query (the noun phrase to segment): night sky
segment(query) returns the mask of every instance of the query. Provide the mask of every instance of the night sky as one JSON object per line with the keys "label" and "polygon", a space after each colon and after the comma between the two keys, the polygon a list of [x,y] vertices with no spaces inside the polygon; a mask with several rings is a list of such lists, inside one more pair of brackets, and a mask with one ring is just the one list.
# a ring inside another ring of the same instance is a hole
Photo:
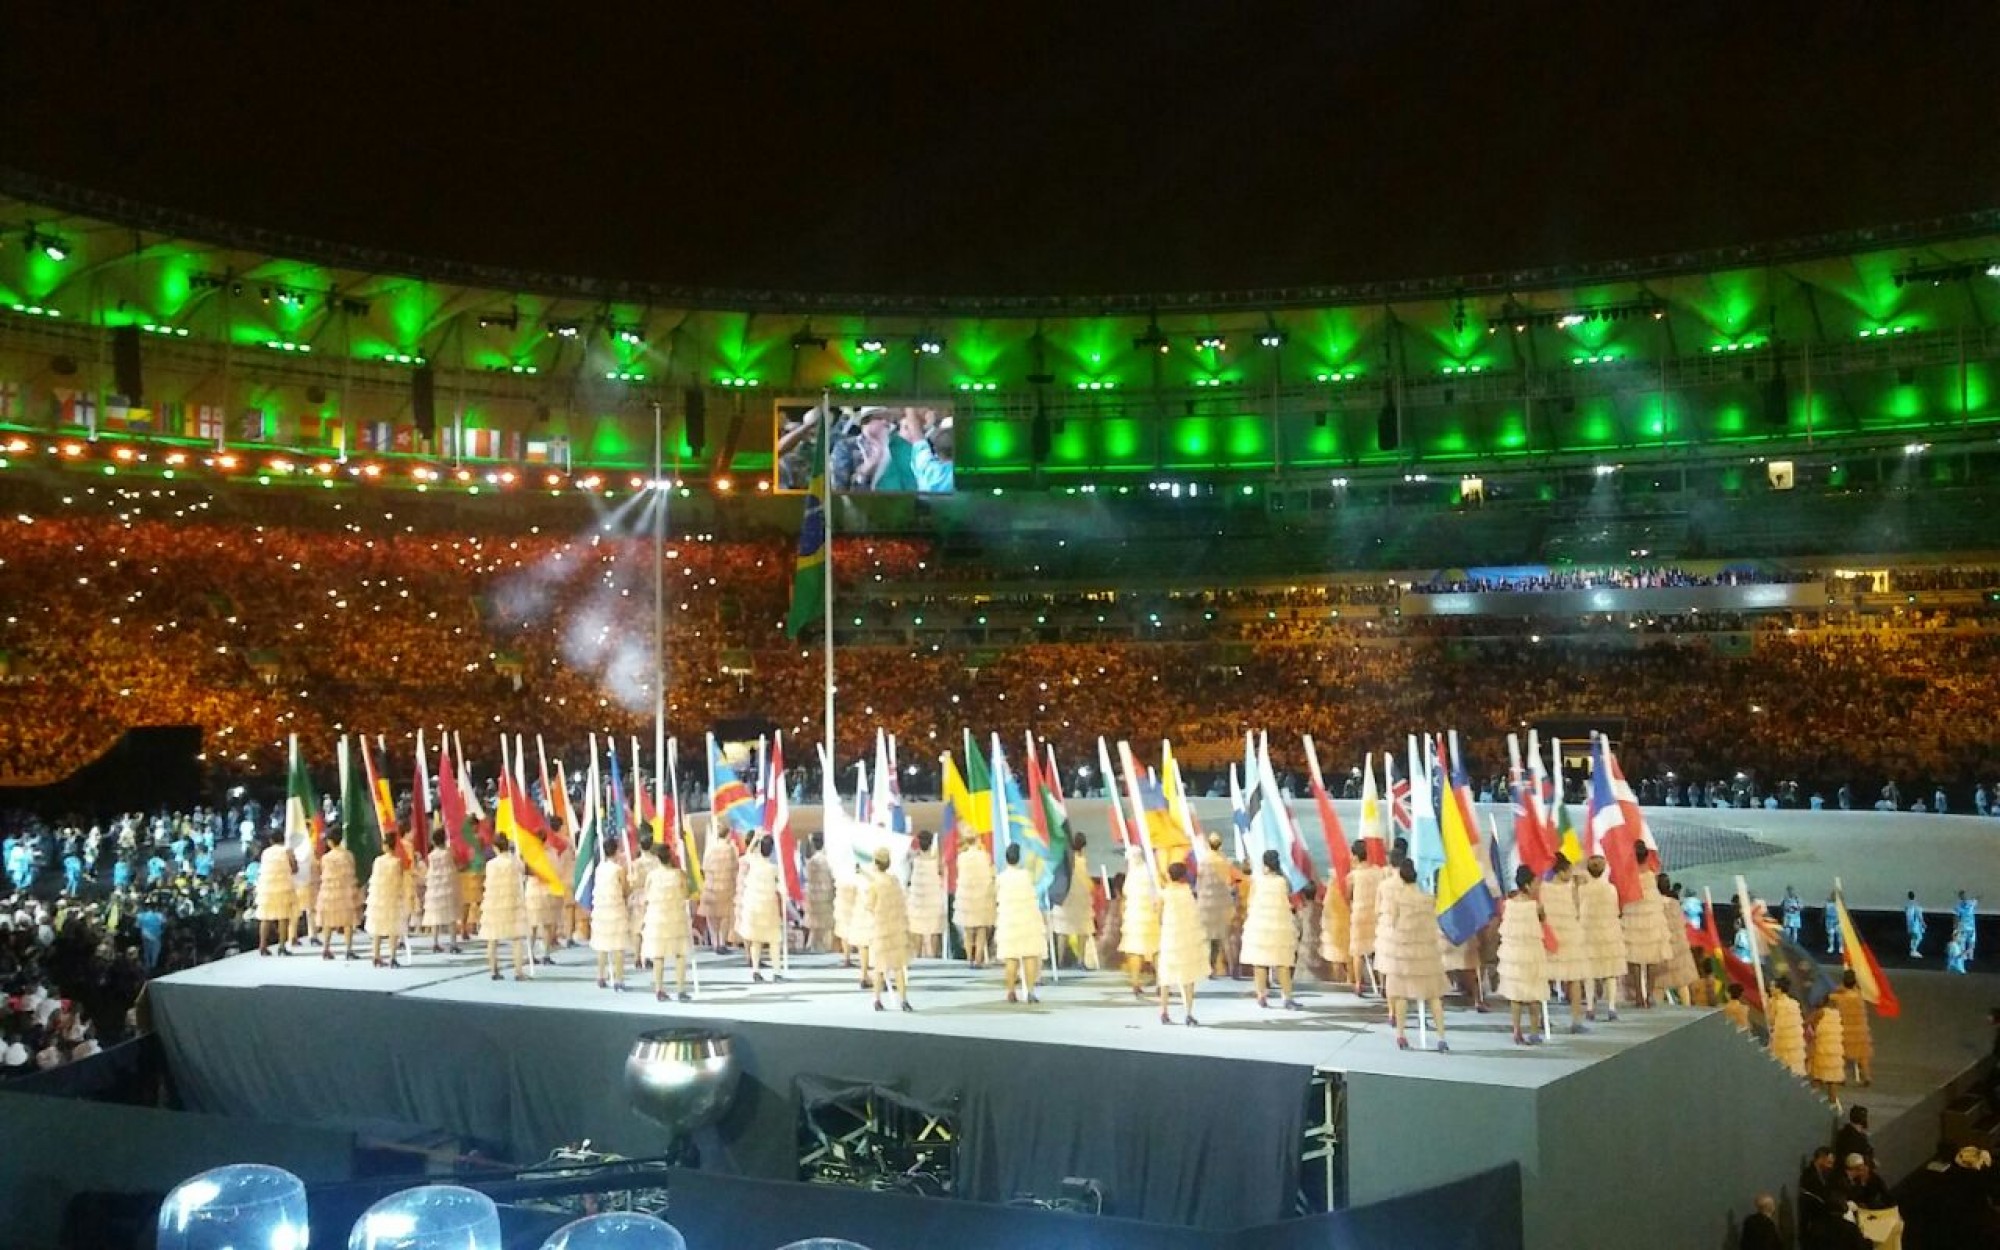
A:
{"label": "night sky", "polygon": [[568,272],[733,288],[971,294],[1184,291],[1479,272],[1744,243],[2000,205],[2000,4],[1383,3],[1315,6],[1282,23],[1263,5],[991,5],[651,6],[645,18],[584,5],[16,6],[0,57],[0,163],[233,221],[424,255]]}

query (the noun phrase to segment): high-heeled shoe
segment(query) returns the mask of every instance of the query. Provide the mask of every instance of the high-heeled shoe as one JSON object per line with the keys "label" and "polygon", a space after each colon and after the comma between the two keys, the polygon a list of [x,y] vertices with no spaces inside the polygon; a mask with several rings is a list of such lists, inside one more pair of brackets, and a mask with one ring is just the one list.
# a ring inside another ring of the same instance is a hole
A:
{"label": "high-heeled shoe", "polygon": [[1160,1022],[1163,1024],[1172,1024],[1169,1012],[1163,1010],[1160,1014]]}
{"label": "high-heeled shoe", "polygon": [[1437,1053],[1449,1053],[1450,1048],[1447,1041],[1441,1037],[1438,1042],[1436,1049]]}
{"label": "high-heeled shoe", "polygon": [[1398,1049],[1405,1051],[1410,1050],[1410,1043],[1406,1036],[1397,1036],[1395,1040]]}

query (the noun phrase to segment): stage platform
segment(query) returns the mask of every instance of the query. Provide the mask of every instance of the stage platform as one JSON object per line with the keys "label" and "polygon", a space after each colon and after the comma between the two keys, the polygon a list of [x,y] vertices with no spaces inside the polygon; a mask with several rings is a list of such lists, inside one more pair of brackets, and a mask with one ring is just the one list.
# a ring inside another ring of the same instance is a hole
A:
{"label": "stage platform", "polygon": [[[801,1078],[872,1084],[957,1108],[959,1194],[983,1202],[1057,1193],[1065,1176],[1101,1180],[1109,1214],[1214,1230],[1264,1223],[1294,1212],[1303,1155],[1323,1127],[1337,1135],[1346,1200],[1357,1205],[1409,1194],[1510,1161],[1522,1165],[1525,1244],[1564,1245],[1719,1225],[1757,1189],[1789,1183],[1795,1164],[1772,1156],[1775,1141],[1806,1149],[1828,1131],[1832,1109],[1709,1012],[1668,1008],[1639,1012],[1533,1049],[1513,1046],[1505,1013],[1447,1012],[1451,1054],[1396,1050],[1379,1001],[1308,986],[1300,1013],[1257,1009],[1244,982],[1208,981],[1196,1005],[1201,1027],[1163,1026],[1113,972],[1065,973],[1034,1006],[1002,1002],[998,972],[920,960],[911,979],[915,1013],[877,1012],[831,956],[795,956],[785,983],[752,985],[740,960],[705,956],[697,1002],[659,1004],[646,992],[597,990],[587,950],[565,950],[531,982],[490,981],[478,956],[421,955],[402,971],[318,958],[243,955],[153,982],[150,1005],[182,1097],[192,1110],[279,1122],[354,1128],[395,1124],[490,1142],[524,1163],[584,1137],[621,1154],[648,1154],[665,1146],[663,1133],[627,1107],[618,1080],[623,1055],[638,1032],[680,1023],[722,1027],[735,1036],[746,1079],[731,1115],[700,1139],[705,1167],[754,1177],[797,1179],[797,1087]],[[1635,1188],[1631,1169],[1667,1157],[1677,1161]]]}

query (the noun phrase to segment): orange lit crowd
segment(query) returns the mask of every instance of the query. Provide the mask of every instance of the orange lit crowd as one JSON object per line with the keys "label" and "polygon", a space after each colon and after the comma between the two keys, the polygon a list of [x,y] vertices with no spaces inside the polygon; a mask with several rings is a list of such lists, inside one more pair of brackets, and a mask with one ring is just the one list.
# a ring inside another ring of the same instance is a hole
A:
{"label": "orange lit crowd", "polygon": [[[313,524],[252,524],[189,492],[86,488],[0,520],[0,778],[54,780],[95,757],[132,725],[199,724],[211,767],[225,777],[276,773],[290,732],[323,764],[347,730],[400,737],[420,726],[456,729],[474,752],[495,731],[543,733],[553,749],[577,750],[588,732],[641,733],[651,724],[652,547],[603,533],[449,532],[407,524],[388,506],[321,503]],[[2000,704],[2000,635],[1980,628],[1817,629],[1753,628],[1745,648],[1708,646],[1708,632],[1651,621],[1631,645],[1603,646],[1515,621],[1449,622],[1344,619],[1327,611],[1324,589],[1241,592],[1269,609],[1270,629],[1189,625],[1157,643],[1138,630],[1118,638],[980,644],[922,637],[838,649],[841,754],[862,755],[880,725],[913,753],[954,742],[964,726],[1014,737],[1031,726],[1076,762],[1093,757],[1095,737],[1171,738],[1190,767],[1213,765],[1237,753],[1244,727],[1268,728],[1275,743],[1309,731],[1330,764],[1393,745],[1413,726],[1457,726],[1483,764],[1525,719],[1566,714],[1625,717],[1622,757],[1633,774],[1788,778],[1812,789],[1949,786],[1969,792],[1989,758],[1991,710]],[[665,558],[669,727],[686,741],[726,717],[756,716],[815,741],[823,698],[823,655],[784,636],[792,563],[790,539],[671,538]],[[882,587],[956,577],[916,538],[837,539],[838,627],[864,588],[879,613]]]}

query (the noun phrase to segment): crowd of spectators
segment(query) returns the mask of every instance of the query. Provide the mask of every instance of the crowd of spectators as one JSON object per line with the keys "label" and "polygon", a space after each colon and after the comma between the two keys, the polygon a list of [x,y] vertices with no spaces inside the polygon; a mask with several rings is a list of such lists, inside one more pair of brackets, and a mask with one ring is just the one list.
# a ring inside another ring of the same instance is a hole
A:
{"label": "crowd of spectators", "polygon": [[[1238,754],[1244,728],[1266,728],[1282,757],[1311,732],[1330,771],[1396,744],[1414,727],[1456,726],[1484,772],[1504,757],[1504,735],[1539,717],[1621,718],[1621,757],[1630,776],[1698,779],[1704,802],[1749,774],[1762,801],[1783,780],[1828,798],[1843,784],[1868,797],[1889,780],[1928,798],[1938,785],[1965,811],[1989,761],[1991,710],[2000,699],[2000,635],[1912,616],[1898,628],[1833,628],[1786,616],[1431,620],[1341,607],[1387,601],[1388,583],[1084,597],[1056,612],[1162,620],[1161,631],[1106,638],[1059,630],[993,641],[910,634],[837,653],[842,757],[867,754],[878,726],[898,735],[906,758],[935,756],[968,728],[1016,741],[1031,727],[1070,761],[1094,759],[1096,738],[1171,739],[1189,767],[1218,767]],[[324,502],[315,525],[232,522],[203,499],[166,489],[83,487],[63,503],[0,519],[0,778],[38,781],[66,775],[135,724],[200,725],[211,770],[225,780],[282,773],[289,734],[324,771],[347,731],[407,738],[418,728],[458,730],[476,753],[499,731],[541,733],[553,751],[578,752],[591,731],[625,737],[651,727],[652,546],[604,527],[577,533],[443,531],[382,511]],[[669,727],[687,742],[720,720],[753,715],[816,742],[824,691],[822,655],[784,635],[792,567],[790,541],[776,533],[754,541],[678,535],[665,552]],[[855,536],[836,545],[837,627],[869,612],[918,619],[924,579],[948,577],[925,542]],[[1048,615],[1036,592],[1010,590],[949,611]]]}
{"label": "crowd of spectators", "polygon": [[102,826],[50,825],[16,812],[2,817],[10,892],[0,899],[0,1076],[22,1075],[86,1057],[127,1038],[136,1026],[136,1005],[147,979],[214,959],[237,948],[239,916],[247,900],[240,881],[225,868],[233,861],[227,840],[264,815],[254,806],[225,813],[207,810],[147,817],[131,813]]}
{"label": "crowd of spectators", "polygon": [[1823,574],[1805,569],[1770,569],[1741,565],[1703,574],[1675,567],[1623,567],[1559,568],[1458,578],[1442,576],[1411,586],[1413,593],[1511,593],[1611,589],[1655,589],[1802,583],[1822,580]]}

